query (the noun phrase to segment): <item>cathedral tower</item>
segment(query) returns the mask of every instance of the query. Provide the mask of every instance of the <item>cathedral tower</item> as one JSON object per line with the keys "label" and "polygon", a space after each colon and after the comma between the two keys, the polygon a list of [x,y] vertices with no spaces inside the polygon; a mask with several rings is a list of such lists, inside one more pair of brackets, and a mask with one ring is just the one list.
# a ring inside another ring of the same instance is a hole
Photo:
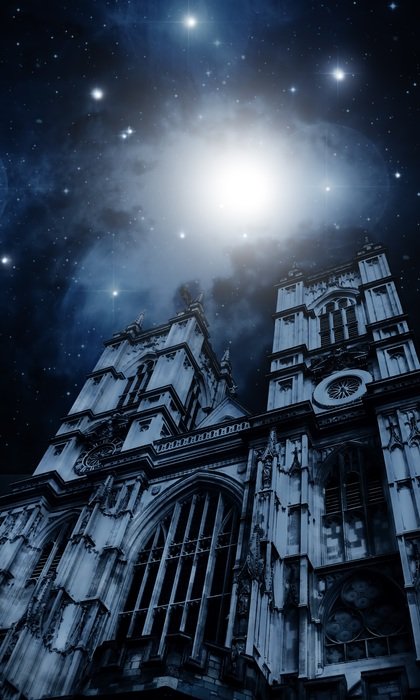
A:
{"label": "cathedral tower", "polygon": [[382,246],[367,242],[351,262],[310,277],[295,267],[278,286],[266,412],[252,416],[237,402],[228,351],[219,362],[213,353],[200,300],[188,303],[185,310],[160,327],[143,331],[141,317],[105,344],[105,349],[31,479],[18,483],[11,494],[0,499],[2,518],[0,533],[0,695],[4,700],[170,698],[245,700],[331,700],[351,698],[398,700],[420,696],[420,618],[420,429],[419,425],[420,369],[415,347]]}

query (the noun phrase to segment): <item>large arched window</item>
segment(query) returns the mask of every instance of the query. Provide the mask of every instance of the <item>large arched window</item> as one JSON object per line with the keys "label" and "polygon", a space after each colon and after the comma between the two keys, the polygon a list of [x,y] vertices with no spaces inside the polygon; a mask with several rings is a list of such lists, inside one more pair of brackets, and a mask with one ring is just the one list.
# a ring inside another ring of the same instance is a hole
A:
{"label": "large arched window", "polygon": [[354,338],[358,335],[358,327],[355,300],[345,297],[339,297],[328,302],[321,310],[319,315],[321,344],[322,347],[330,344]]}
{"label": "large arched window", "polygon": [[378,555],[391,551],[393,547],[390,531],[390,522],[382,482],[381,470],[376,461],[369,459],[365,451],[359,447],[351,446],[337,453],[332,461],[324,486],[323,547],[323,562],[328,563],[357,559],[372,555]]}
{"label": "large arched window", "polygon": [[177,503],[158,524],[139,553],[130,590],[119,622],[118,637],[139,637],[151,635],[154,639],[157,653],[162,651],[166,634],[181,632],[193,639],[192,655],[196,654],[202,641],[224,645],[229,611],[233,571],[238,533],[238,512],[233,503],[219,492],[196,493]]}
{"label": "large arched window", "polygon": [[340,587],[333,603],[327,613],[324,626],[325,638],[325,664],[353,661],[404,652],[411,650],[411,643],[407,607],[400,591],[394,584],[374,572],[360,571],[347,578]]}

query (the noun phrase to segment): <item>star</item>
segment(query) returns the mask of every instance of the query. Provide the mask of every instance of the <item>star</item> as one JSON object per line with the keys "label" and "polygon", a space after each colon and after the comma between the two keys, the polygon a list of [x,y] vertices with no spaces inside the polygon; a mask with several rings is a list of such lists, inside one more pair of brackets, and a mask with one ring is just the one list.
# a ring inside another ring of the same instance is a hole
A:
{"label": "star", "polygon": [[94,100],[99,101],[103,99],[104,95],[104,93],[102,89],[97,87],[95,88],[93,88],[91,92],[91,96]]}
{"label": "star", "polygon": [[10,258],[7,256],[5,255],[1,257],[1,262],[3,265],[7,265],[10,261]]}
{"label": "star", "polygon": [[401,178],[401,174],[398,170],[397,172],[395,172],[394,176],[396,179],[400,179]]}
{"label": "star", "polygon": [[197,23],[197,19],[193,16],[189,15],[184,18],[184,25],[189,29],[196,27]]}
{"label": "star", "polygon": [[338,81],[340,81],[344,80],[345,76],[345,73],[341,68],[337,67],[333,72],[332,74],[334,78]]}
{"label": "star", "polygon": [[116,291],[115,288],[112,292],[112,296],[115,297],[117,297],[119,293],[117,289]]}
{"label": "star", "polygon": [[179,234],[179,238],[181,239],[185,239],[186,235],[184,231],[181,231]]}
{"label": "star", "polygon": [[389,10],[390,8],[393,12],[398,7],[396,3],[395,2],[391,2],[389,5]]}

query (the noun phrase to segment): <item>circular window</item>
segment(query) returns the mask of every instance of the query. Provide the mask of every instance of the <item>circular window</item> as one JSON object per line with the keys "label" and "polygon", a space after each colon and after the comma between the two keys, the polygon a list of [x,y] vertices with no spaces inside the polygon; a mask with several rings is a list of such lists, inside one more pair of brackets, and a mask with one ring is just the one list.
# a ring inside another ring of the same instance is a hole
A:
{"label": "circular window", "polygon": [[332,381],[327,388],[327,394],[332,399],[344,399],[349,397],[356,393],[362,383],[361,379],[359,377],[349,376],[345,376]]}
{"label": "circular window", "polygon": [[315,389],[313,395],[314,401],[321,407],[326,408],[344,405],[360,398],[366,391],[366,383],[373,381],[371,376],[368,372],[361,370],[350,369],[337,372],[322,380]]}

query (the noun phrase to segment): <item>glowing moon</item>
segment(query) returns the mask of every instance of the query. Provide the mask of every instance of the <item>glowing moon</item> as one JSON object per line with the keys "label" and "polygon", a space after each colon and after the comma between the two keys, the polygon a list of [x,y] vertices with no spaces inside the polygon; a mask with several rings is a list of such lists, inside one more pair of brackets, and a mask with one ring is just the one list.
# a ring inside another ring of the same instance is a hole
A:
{"label": "glowing moon", "polygon": [[274,199],[274,184],[275,177],[269,165],[263,158],[253,154],[239,153],[234,152],[223,155],[216,159],[209,171],[208,188],[213,205],[226,216],[240,220],[251,219],[262,217],[269,211]]}

